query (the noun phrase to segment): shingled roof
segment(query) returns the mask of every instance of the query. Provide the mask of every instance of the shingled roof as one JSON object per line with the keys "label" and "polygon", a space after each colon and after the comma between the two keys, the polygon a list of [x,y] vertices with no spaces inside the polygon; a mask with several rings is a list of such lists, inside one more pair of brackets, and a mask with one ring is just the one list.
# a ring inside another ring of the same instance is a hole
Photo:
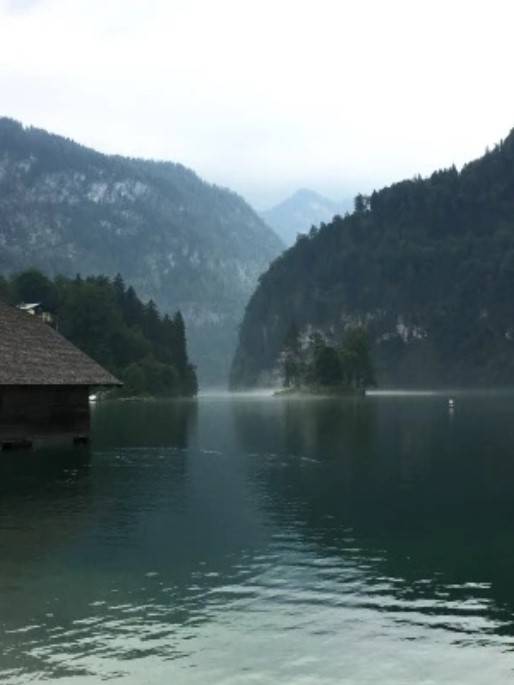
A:
{"label": "shingled roof", "polygon": [[103,386],[122,385],[117,379],[38,317],[27,313],[0,301],[0,385],[72,385]]}

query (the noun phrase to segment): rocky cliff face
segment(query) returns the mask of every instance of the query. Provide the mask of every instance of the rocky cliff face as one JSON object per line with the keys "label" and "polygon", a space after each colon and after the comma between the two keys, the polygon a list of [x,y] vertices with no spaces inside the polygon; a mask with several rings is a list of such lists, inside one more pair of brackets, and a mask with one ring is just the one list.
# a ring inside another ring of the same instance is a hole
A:
{"label": "rocky cliff face", "polygon": [[104,155],[38,129],[25,128],[11,120],[0,118],[0,272],[7,273],[34,266],[50,274],[122,274],[126,282],[134,286],[142,299],[154,299],[162,311],[169,313],[181,308],[189,332],[191,357],[198,364],[201,378],[205,382],[224,382],[235,342],[237,326],[259,275],[282,249],[280,241],[247,204],[233,192],[205,183],[191,171],[178,164],[147,161]]}
{"label": "rocky cliff face", "polygon": [[339,341],[346,327],[357,324],[368,327],[379,383],[384,386],[415,386],[514,385],[514,131],[493,150],[459,171],[453,168],[434,173],[430,178],[403,181],[366,197],[357,196],[354,213],[344,218],[336,217],[331,223],[303,237],[273,263],[261,280],[247,307],[231,377],[233,387],[249,387],[268,382],[274,376],[287,331],[293,322],[300,331],[317,330],[333,343]]}

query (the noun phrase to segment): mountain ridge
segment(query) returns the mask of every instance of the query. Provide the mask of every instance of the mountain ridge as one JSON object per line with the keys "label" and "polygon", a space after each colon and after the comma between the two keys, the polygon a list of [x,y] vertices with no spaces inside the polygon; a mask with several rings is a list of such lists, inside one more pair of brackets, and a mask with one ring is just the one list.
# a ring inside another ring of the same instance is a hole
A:
{"label": "mountain ridge", "polygon": [[401,181],[367,196],[357,195],[353,214],[338,218],[301,238],[275,261],[263,276],[246,309],[231,375],[232,387],[251,387],[272,381],[280,371],[278,362],[288,327],[295,324],[304,336],[317,331],[330,342],[337,342],[349,326],[365,325],[369,332],[380,385],[396,387],[499,385],[514,384],[514,310],[511,303],[514,292],[514,131],[483,157],[466,164],[459,173],[455,167],[434,172],[431,176]]}
{"label": "mountain ridge", "polygon": [[153,299],[163,312],[182,311],[189,331],[191,355],[204,379],[219,383],[224,379],[235,343],[237,327],[247,300],[260,274],[282,249],[280,240],[241,197],[232,191],[205,182],[193,171],[180,164],[104,154],[42,129],[26,127],[11,119],[0,118],[0,271],[7,274],[34,266],[51,275],[73,275],[79,271],[84,275],[121,273],[128,284],[133,285],[144,300]]}

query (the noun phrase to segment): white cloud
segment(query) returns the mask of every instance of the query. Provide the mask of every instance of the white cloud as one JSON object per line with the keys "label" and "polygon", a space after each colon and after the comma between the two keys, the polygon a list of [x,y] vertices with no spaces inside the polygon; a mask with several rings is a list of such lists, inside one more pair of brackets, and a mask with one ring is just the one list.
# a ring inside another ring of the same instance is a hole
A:
{"label": "white cloud", "polygon": [[13,12],[21,12],[29,10],[37,4],[43,1],[41,0],[0,0],[0,9],[3,9],[6,13]]}
{"label": "white cloud", "polygon": [[191,166],[209,179],[241,191],[262,205],[299,186],[308,186],[337,195],[390,181],[477,156],[514,126],[514,93],[510,87],[514,48],[510,35],[513,13],[509,2],[398,0],[307,0],[145,0],[42,0],[23,13],[7,11],[22,2],[0,5],[0,84],[1,112],[64,134],[107,151],[172,159]]}

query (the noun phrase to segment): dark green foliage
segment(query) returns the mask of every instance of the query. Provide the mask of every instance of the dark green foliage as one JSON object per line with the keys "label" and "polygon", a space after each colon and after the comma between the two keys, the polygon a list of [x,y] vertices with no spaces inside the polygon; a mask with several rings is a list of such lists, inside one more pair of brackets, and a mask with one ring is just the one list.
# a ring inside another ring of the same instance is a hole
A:
{"label": "dark green foliage", "polygon": [[153,395],[192,396],[198,392],[195,369],[188,361],[184,322],[179,311],[172,320],[167,316],[161,317],[153,301],[142,304],[132,287],[126,288],[120,275],[111,280],[103,276],[71,279],[59,276],[52,281],[34,269],[14,275],[8,280],[0,278],[0,290],[4,297],[15,304],[21,301],[39,302],[54,314],[59,331],[85,352],[122,380],[125,386],[122,392],[129,395],[149,394]]}
{"label": "dark green foliage", "polygon": [[[349,324],[366,323],[379,384],[400,386],[514,384],[514,132],[496,148],[458,172],[454,167],[434,174],[427,179],[415,178],[356,199],[354,213],[321,226],[318,232],[303,237],[271,265],[248,304],[232,371],[232,386],[247,387],[260,382],[277,363],[290,320],[295,320],[302,330],[310,325],[336,339]],[[367,379],[366,364],[362,359],[361,379]]]}
{"label": "dark green foliage", "polygon": [[292,322],[284,339],[283,354],[284,387],[296,386],[300,383],[302,375],[301,344],[300,346],[299,331],[295,322]]}
{"label": "dark green foliage", "polygon": [[336,350],[329,346],[323,346],[318,350],[314,360],[314,380],[322,386],[341,385],[342,375],[341,364]]}
{"label": "dark green foliage", "polygon": [[185,327],[183,318],[180,312],[177,312],[174,317],[173,322],[175,342],[177,368],[182,372],[187,368],[187,355],[186,348]]}
{"label": "dark green foliage", "polygon": [[182,377],[182,382],[183,394],[186,396],[195,396],[198,392],[198,382],[196,373],[194,365],[188,363],[185,369],[184,373]]}
{"label": "dark green foliage", "polygon": [[4,276],[0,276],[0,298],[4,300],[5,301],[9,301],[11,296],[10,290],[10,286],[9,282]]}
{"label": "dark green foliage", "polygon": [[147,379],[141,363],[134,362],[124,369],[121,379],[124,384],[124,392],[130,396],[135,396],[144,394],[147,388]]}
{"label": "dark green foliage", "polygon": [[371,357],[367,331],[361,327],[353,327],[345,331],[342,344],[339,350],[339,357],[341,368],[341,377],[345,385],[357,388],[367,388],[376,385],[374,366]]}
{"label": "dark green foliage", "polygon": [[40,302],[44,302],[46,307],[51,310],[54,310],[57,304],[57,289],[54,283],[38,270],[30,269],[19,274],[12,282],[14,289],[13,295],[17,301],[29,303]]}
{"label": "dark green foliage", "polygon": [[310,337],[308,344],[302,347],[298,330],[293,322],[285,339],[282,355],[284,386],[301,388],[307,386],[337,387],[350,390],[362,390],[375,384],[374,371],[369,350],[367,334],[363,328],[358,327],[349,329],[345,334],[341,345],[337,348],[328,344],[319,333],[313,333]]}

